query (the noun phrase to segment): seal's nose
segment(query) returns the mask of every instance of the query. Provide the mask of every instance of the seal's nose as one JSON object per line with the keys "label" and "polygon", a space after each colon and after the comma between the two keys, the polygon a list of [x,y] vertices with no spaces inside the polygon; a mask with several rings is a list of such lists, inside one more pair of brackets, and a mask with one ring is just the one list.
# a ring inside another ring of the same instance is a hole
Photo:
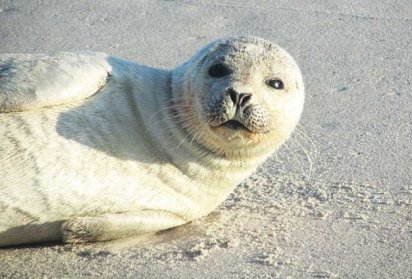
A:
{"label": "seal's nose", "polygon": [[226,90],[226,94],[229,96],[233,103],[235,107],[241,107],[239,108],[244,108],[251,98],[252,94],[250,93],[239,93],[231,87]]}

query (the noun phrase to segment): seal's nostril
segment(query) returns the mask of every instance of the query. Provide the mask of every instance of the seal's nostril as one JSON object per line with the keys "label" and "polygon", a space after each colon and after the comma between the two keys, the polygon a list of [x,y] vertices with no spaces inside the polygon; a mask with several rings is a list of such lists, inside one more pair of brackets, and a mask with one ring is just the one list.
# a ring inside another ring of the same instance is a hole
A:
{"label": "seal's nostril", "polygon": [[240,94],[235,90],[231,87],[226,90],[227,95],[230,97],[234,105],[237,106],[242,107],[246,105],[251,98],[252,94],[250,93],[242,93]]}
{"label": "seal's nostril", "polygon": [[235,106],[237,106],[237,105],[239,101],[239,94],[232,88],[228,88],[227,91],[227,93],[230,97]]}
{"label": "seal's nostril", "polygon": [[250,93],[243,93],[241,94],[240,95],[239,106],[241,106],[241,107],[245,105],[246,105],[246,104],[251,98],[252,94]]}

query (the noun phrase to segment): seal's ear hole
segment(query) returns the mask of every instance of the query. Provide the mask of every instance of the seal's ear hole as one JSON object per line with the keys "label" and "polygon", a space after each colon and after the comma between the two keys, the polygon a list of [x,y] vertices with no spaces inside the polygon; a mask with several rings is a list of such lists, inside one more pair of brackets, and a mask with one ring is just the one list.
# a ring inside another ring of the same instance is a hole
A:
{"label": "seal's ear hole", "polygon": [[275,89],[281,90],[279,89],[284,89],[284,84],[282,80],[278,79],[271,79],[267,81],[266,84],[271,87]]}
{"label": "seal's ear hole", "polygon": [[218,78],[226,76],[231,74],[232,72],[232,70],[225,65],[221,63],[216,63],[218,64],[215,64],[210,67],[208,72],[211,77]]}

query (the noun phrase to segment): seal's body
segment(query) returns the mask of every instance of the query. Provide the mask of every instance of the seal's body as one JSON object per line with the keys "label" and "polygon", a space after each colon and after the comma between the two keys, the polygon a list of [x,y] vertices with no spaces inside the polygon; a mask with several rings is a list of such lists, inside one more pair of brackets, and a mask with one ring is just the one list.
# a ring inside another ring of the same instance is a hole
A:
{"label": "seal's body", "polygon": [[47,241],[83,242],[108,240],[175,227],[207,214],[220,204],[228,194],[280,145],[292,132],[300,116],[304,99],[302,79],[298,67],[288,54],[275,45],[257,38],[236,38],[217,41],[207,46],[185,63],[171,71],[155,69],[102,54],[10,55],[0,55],[0,246]]}

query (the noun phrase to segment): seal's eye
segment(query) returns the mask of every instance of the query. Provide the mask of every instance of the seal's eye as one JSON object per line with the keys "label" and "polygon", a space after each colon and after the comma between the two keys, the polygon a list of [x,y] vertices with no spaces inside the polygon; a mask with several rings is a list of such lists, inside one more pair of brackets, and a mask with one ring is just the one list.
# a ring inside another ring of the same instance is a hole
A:
{"label": "seal's eye", "polygon": [[226,76],[231,74],[233,72],[227,66],[221,63],[217,63],[219,64],[212,65],[209,69],[209,74],[211,77],[218,78]]}
{"label": "seal's eye", "polygon": [[273,87],[275,89],[284,89],[284,85],[282,81],[283,80],[277,79],[271,79],[266,82],[268,86]]}

